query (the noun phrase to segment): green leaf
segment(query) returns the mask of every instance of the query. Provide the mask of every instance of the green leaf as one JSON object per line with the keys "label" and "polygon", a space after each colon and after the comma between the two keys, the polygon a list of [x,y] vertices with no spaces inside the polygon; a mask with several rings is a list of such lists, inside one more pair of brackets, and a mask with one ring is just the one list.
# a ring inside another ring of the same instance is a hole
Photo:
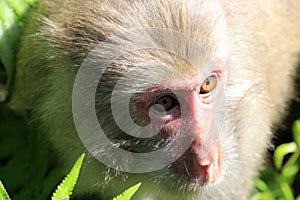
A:
{"label": "green leaf", "polygon": [[79,174],[83,159],[84,159],[85,154],[82,154],[78,159],[74,165],[69,173],[62,182],[57,188],[53,195],[51,199],[54,200],[60,200],[69,199],[76,184]]}
{"label": "green leaf", "polygon": [[284,178],[285,178],[286,182],[290,185],[292,185],[297,174],[299,170],[299,156],[300,152],[298,151],[297,151],[292,154],[284,165],[281,173]]}
{"label": "green leaf", "polygon": [[0,102],[4,100],[7,95],[7,89],[11,84],[13,79],[16,51],[18,44],[22,31],[22,27],[25,22],[31,6],[39,0],[0,0],[0,63],[4,68],[6,73],[7,83],[6,82],[7,88],[0,87]]}
{"label": "green leaf", "polygon": [[6,0],[8,5],[12,8],[17,16],[21,16],[26,12],[29,7],[28,1],[24,0]]}
{"label": "green leaf", "polygon": [[294,179],[294,178],[297,174],[299,170],[299,168],[298,164],[294,164],[296,165],[290,165],[284,166],[283,171],[282,169],[282,174],[285,179],[290,186],[293,183]]}
{"label": "green leaf", "polygon": [[281,169],[282,168],[284,156],[290,153],[293,153],[297,151],[297,146],[295,142],[291,142],[291,143],[280,144],[282,145],[278,146],[274,153],[274,162],[275,166],[277,169]]}
{"label": "green leaf", "polygon": [[296,120],[293,125],[293,129],[292,127],[293,132],[294,140],[298,146],[299,149],[300,147],[300,120]]}
{"label": "green leaf", "polygon": [[16,45],[16,40],[18,36],[20,33],[19,29],[16,25],[16,17],[12,8],[10,8],[6,1],[1,0],[3,1],[0,1],[0,59],[3,64],[6,71],[8,80],[8,84],[10,84],[13,76],[14,51],[14,49]]}
{"label": "green leaf", "polygon": [[281,181],[280,187],[283,193],[285,198],[283,199],[288,200],[294,200],[293,192],[292,191],[290,187],[287,183],[283,181],[282,183]]}
{"label": "green leaf", "polygon": [[263,192],[269,191],[268,185],[262,180],[257,178],[254,180],[254,183],[257,189]]}
{"label": "green leaf", "polygon": [[275,200],[270,192],[265,192],[261,193],[257,193],[250,198],[250,200]]}
{"label": "green leaf", "polygon": [[121,194],[114,198],[113,200],[130,200],[133,195],[134,195],[141,185],[141,183],[139,183],[129,188]]}
{"label": "green leaf", "polygon": [[0,182],[0,200],[10,200],[10,198],[5,189],[1,181]]}

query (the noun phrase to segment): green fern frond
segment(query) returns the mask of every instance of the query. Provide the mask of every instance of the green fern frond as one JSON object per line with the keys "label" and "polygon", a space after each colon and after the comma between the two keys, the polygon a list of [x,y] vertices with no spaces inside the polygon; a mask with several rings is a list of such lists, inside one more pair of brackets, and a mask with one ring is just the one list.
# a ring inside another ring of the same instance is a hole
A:
{"label": "green fern frond", "polygon": [[60,200],[69,199],[76,184],[79,174],[83,159],[84,159],[85,154],[82,154],[78,159],[67,176],[64,179],[60,185],[58,186],[51,199],[54,200]]}
{"label": "green fern frond", "polygon": [[121,194],[114,198],[113,200],[130,200],[133,195],[134,195],[141,185],[141,183],[139,183],[129,188]]}
{"label": "green fern frond", "polygon": [[1,181],[0,182],[0,200],[10,200],[10,198],[3,185]]}

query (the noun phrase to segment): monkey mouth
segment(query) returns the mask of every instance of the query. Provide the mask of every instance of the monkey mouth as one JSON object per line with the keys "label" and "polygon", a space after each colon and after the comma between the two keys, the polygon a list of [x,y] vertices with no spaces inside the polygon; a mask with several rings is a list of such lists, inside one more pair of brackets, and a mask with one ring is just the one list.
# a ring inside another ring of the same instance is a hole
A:
{"label": "monkey mouth", "polygon": [[196,183],[202,185],[216,182],[219,178],[221,174],[222,160],[223,160],[222,156],[223,152],[220,144],[216,144],[214,148],[204,157],[200,157],[198,151],[193,147],[189,148],[179,159],[172,164],[172,168],[180,175],[184,177],[187,182]]}

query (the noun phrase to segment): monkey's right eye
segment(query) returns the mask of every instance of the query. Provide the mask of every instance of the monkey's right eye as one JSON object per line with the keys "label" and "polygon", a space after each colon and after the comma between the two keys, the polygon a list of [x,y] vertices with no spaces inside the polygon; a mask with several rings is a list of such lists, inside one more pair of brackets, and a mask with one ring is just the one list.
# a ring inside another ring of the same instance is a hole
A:
{"label": "monkey's right eye", "polygon": [[[169,94],[169,95],[162,96],[158,98],[158,99],[154,101],[153,105],[154,105],[153,107],[155,111],[160,112],[168,111],[172,109],[174,107],[179,104],[179,103],[175,97],[173,95]],[[160,106],[155,106],[155,105],[159,105]]]}

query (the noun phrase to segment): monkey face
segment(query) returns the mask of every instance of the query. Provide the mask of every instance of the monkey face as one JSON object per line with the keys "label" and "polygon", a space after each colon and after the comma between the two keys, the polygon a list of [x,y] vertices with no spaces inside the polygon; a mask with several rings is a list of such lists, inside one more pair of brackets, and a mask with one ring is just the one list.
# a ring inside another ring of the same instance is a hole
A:
{"label": "monkey face", "polygon": [[[97,117],[104,134],[115,146],[127,152],[126,156],[122,156],[122,164],[107,164],[118,162],[120,151],[107,153],[106,150],[115,148],[102,143],[86,146],[90,152],[94,153],[99,161],[118,170],[128,172],[152,172],[157,170],[166,169],[172,172],[176,172],[178,178],[197,187],[217,181],[221,173],[224,152],[222,148],[220,135],[224,132],[223,128],[225,111],[224,107],[225,99],[223,91],[225,68],[221,61],[213,62],[201,48],[187,37],[177,32],[156,29],[152,30],[134,30],[139,33],[126,33],[125,38],[142,34],[146,34],[147,39],[143,41],[143,45],[147,44],[147,48],[143,49],[138,46],[137,50],[124,53],[107,66],[101,72],[101,77],[96,85],[96,94],[95,103]],[[109,49],[104,45],[111,45],[112,41],[108,42],[94,51],[91,57],[83,67],[87,67],[88,71],[97,71],[106,63],[101,57],[101,51]],[[165,39],[169,33],[173,39],[182,40],[182,46],[167,46],[158,48],[160,41],[153,41],[153,38]],[[88,89],[84,87],[84,91],[73,91],[73,93],[84,95],[75,97],[84,102],[89,102],[85,100]],[[187,45],[190,49],[190,54],[181,56],[179,55]],[[81,139],[91,141],[92,135],[88,137],[84,135]],[[81,116],[88,116],[90,111]],[[155,45],[157,49],[149,48]],[[158,159],[162,162],[153,162]],[[82,80],[87,81],[86,76]],[[90,130],[91,133],[98,130]],[[163,35],[158,38],[157,34]],[[106,161],[102,162],[105,156]]]}

